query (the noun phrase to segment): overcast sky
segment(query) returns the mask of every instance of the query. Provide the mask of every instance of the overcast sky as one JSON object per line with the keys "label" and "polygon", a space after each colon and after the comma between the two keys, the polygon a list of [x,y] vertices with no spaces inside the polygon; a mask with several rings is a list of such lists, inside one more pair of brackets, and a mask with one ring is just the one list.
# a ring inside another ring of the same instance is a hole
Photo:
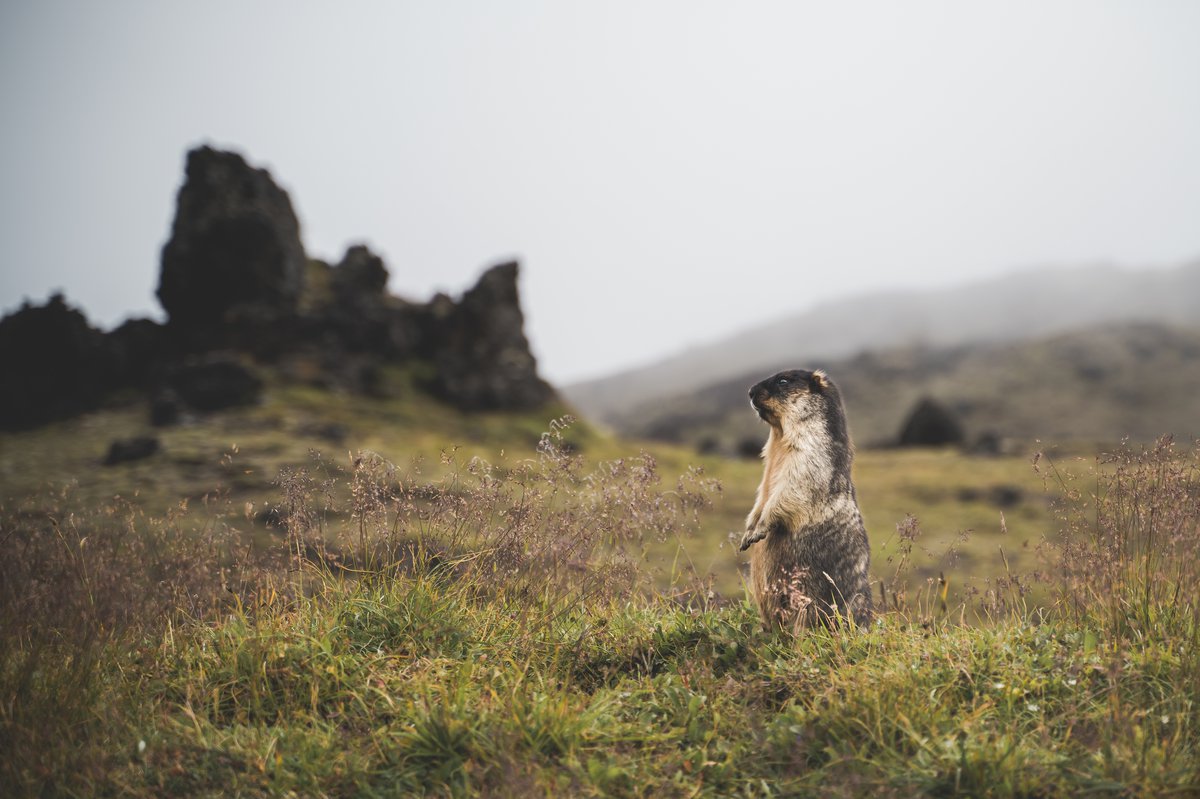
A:
{"label": "overcast sky", "polygon": [[880,288],[947,285],[1020,268],[1104,261],[1139,267],[1175,265],[1200,253],[1200,2],[1144,2],[763,2],[637,1],[205,2],[28,0],[0,4],[0,306],[5,312],[60,288],[100,326],[159,311],[153,292],[187,149],[201,143],[236,149],[290,190],[310,253],[336,261],[349,243],[366,242],[387,260],[393,292],[420,300],[439,290],[458,295],[492,262],[519,256],[528,333],[545,375],[559,384],[628,367],[850,293]]}

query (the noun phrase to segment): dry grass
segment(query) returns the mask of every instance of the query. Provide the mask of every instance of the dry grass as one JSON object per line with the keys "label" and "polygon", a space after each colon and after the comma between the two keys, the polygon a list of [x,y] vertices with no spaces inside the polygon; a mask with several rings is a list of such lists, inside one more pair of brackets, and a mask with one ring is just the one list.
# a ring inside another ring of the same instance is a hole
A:
{"label": "dry grass", "polygon": [[1164,635],[1180,636],[1188,657],[1196,657],[1198,627],[1195,621],[1200,600],[1200,458],[1196,450],[1181,453],[1169,436],[1149,448],[1125,446],[1099,457],[1095,467],[1083,476],[1064,475],[1051,463],[1048,477],[1061,485],[1065,498],[1059,509],[1064,531],[1057,543],[1055,594],[1058,609],[1076,624],[1089,626],[1118,644],[1135,644]]}

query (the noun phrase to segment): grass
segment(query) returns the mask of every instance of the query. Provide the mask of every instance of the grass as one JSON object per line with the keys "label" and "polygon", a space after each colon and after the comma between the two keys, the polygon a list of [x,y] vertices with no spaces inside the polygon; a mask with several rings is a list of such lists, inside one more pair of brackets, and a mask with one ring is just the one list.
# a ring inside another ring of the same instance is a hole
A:
{"label": "grass", "polygon": [[[293,380],[271,379],[261,405],[198,418],[189,424],[157,430],[149,428],[144,407],[120,405],[35,431],[0,435],[0,500],[33,506],[68,486],[80,507],[101,506],[117,496],[134,501],[149,514],[179,512],[199,526],[211,516],[209,505],[217,498],[239,509],[238,528],[245,537],[268,546],[279,537],[275,523],[280,472],[314,471],[326,474],[331,490],[321,520],[332,536],[352,521],[346,509],[352,504],[345,475],[356,452],[381,452],[401,469],[432,480],[447,474],[444,452],[463,462],[475,456],[489,459],[532,453],[549,418],[566,414],[567,408],[549,408],[533,414],[463,414],[427,398],[411,387],[411,376],[397,370],[383,376],[402,399],[379,399],[337,394]],[[984,585],[987,577],[1004,572],[1005,557],[1013,570],[1024,572],[1037,565],[1036,548],[1051,527],[1050,502],[1059,489],[1046,491],[1041,477],[1030,468],[1033,450],[1014,457],[972,458],[952,451],[861,450],[855,462],[855,478],[877,565],[897,556],[896,527],[909,515],[919,518],[922,533],[909,559],[913,572],[924,580],[946,574],[955,593]],[[714,590],[727,597],[742,596],[741,561],[729,546],[730,533],[741,530],[761,475],[761,462],[697,455],[693,450],[652,442],[627,442],[578,421],[565,434],[570,445],[594,462],[612,461],[644,450],[654,457],[659,473],[670,482],[696,466],[721,484],[695,535],[686,540],[686,553],[697,570],[711,575]],[[108,467],[100,465],[111,440],[146,434],[159,436],[163,451],[145,460]],[[679,554],[676,547],[649,543],[648,557],[667,566]]]}
{"label": "grass", "polygon": [[[874,572],[889,590],[887,612],[866,632],[815,631],[798,639],[766,633],[743,594],[719,589],[706,558],[737,575],[735,555],[714,534],[743,513],[757,476],[756,463],[717,463],[698,474],[681,450],[629,454],[627,445],[576,424],[535,437],[535,419],[476,418],[476,438],[455,451],[443,438],[460,420],[445,411],[416,428],[398,405],[388,427],[374,404],[344,410],[348,440],[376,445],[344,459],[309,455],[302,404],[317,417],[328,399],[289,388],[258,407],[167,433],[160,461],[98,470],[92,483],[71,458],[98,458],[79,430],[138,429],[132,412],[115,409],[70,424],[76,440],[46,462],[80,477],[78,486],[37,492],[49,472],[18,470],[61,434],[48,430],[4,438],[5,487],[22,489],[0,514],[0,644],[0,792],[6,795],[599,796],[1191,796],[1200,792],[1200,632],[1195,621],[1200,584],[1200,452],[1162,444],[1147,450],[1120,449],[1099,459],[966,460],[944,453],[862,453],[857,477],[868,523],[891,539]],[[1020,497],[1004,494],[1006,526],[1038,536],[1041,582],[1011,564],[976,583],[931,583],[918,557],[928,536],[934,557],[962,520],[983,526],[998,512],[993,489],[1017,484]],[[375,452],[436,450],[427,458],[396,464]],[[259,501],[276,508],[274,529],[259,529]],[[195,460],[194,474],[163,466],[181,457]],[[132,477],[144,481],[138,496],[120,486]],[[160,504],[181,489],[189,503]]]}
{"label": "grass", "polygon": [[418,579],[324,595],[288,608],[187,630],[146,655],[130,715],[107,735],[102,748],[115,754],[89,787],[126,795],[245,793],[322,795],[500,794],[515,795],[1073,795],[1084,788],[1113,795],[1194,791],[1197,720],[1192,702],[1173,684],[1181,668],[1155,650],[1121,654],[1083,648],[1068,627],[1037,625],[925,630],[893,622],[850,642],[821,632],[794,645],[766,637],[745,605],[711,610],[624,605],[596,608],[533,632],[513,619],[528,607],[499,600],[479,606],[449,587]]}

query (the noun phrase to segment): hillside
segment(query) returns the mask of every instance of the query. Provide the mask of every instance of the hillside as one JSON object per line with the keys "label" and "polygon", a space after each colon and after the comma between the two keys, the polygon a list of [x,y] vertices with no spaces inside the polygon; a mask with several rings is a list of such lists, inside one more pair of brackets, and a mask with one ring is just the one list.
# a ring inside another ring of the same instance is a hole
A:
{"label": "hillside", "polygon": [[[985,433],[1021,440],[1113,442],[1125,437],[1148,442],[1167,432],[1183,440],[1200,435],[1200,328],[1173,327],[1161,324],[1133,323],[1107,325],[1023,342],[951,347],[911,347],[864,354],[845,359],[814,359],[803,366],[826,369],[842,389],[853,436],[860,446],[894,442],[907,415],[922,396],[932,396],[957,414],[966,428],[968,442]],[[748,408],[745,389],[765,375],[792,364],[784,360],[699,389],[676,393],[607,418],[623,434],[694,444],[731,453],[740,450],[743,440],[762,441],[763,426]]]}
{"label": "hillside", "polygon": [[611,376],[567,386],[561,391],[571,404],[596,421],[613,422],[638,406],[750,374],[769,373],[778,367],[847,358],[862,352],[911,348],[941,348],[983,343],[1002,343],[1042,337],[1112,322],[1142,321],[1185,326],[1200,326],[1200,265],[1199,261],[1171,269],[1138,271],[1101,266],[1026,271],[990,280],[941,290],[875,293],[833,302],[705,346],[699,346],[662,361]]}

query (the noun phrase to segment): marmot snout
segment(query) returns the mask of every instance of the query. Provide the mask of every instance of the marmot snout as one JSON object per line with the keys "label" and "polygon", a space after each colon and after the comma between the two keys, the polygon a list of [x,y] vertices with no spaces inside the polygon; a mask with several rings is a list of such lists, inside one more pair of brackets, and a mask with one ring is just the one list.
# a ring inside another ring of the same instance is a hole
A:
{"label": "marmot snout", "polygon": [[808,372],[800,370],[792,370],[777,374],[752,386],[749,390],[750,402],[760,417],[769,424],[777,425],[782,415],[787,413],[790,406],[796,406],[799,418],[808,417],[820,403],[819,397],[813,397],[832,386],[822,372]]}

